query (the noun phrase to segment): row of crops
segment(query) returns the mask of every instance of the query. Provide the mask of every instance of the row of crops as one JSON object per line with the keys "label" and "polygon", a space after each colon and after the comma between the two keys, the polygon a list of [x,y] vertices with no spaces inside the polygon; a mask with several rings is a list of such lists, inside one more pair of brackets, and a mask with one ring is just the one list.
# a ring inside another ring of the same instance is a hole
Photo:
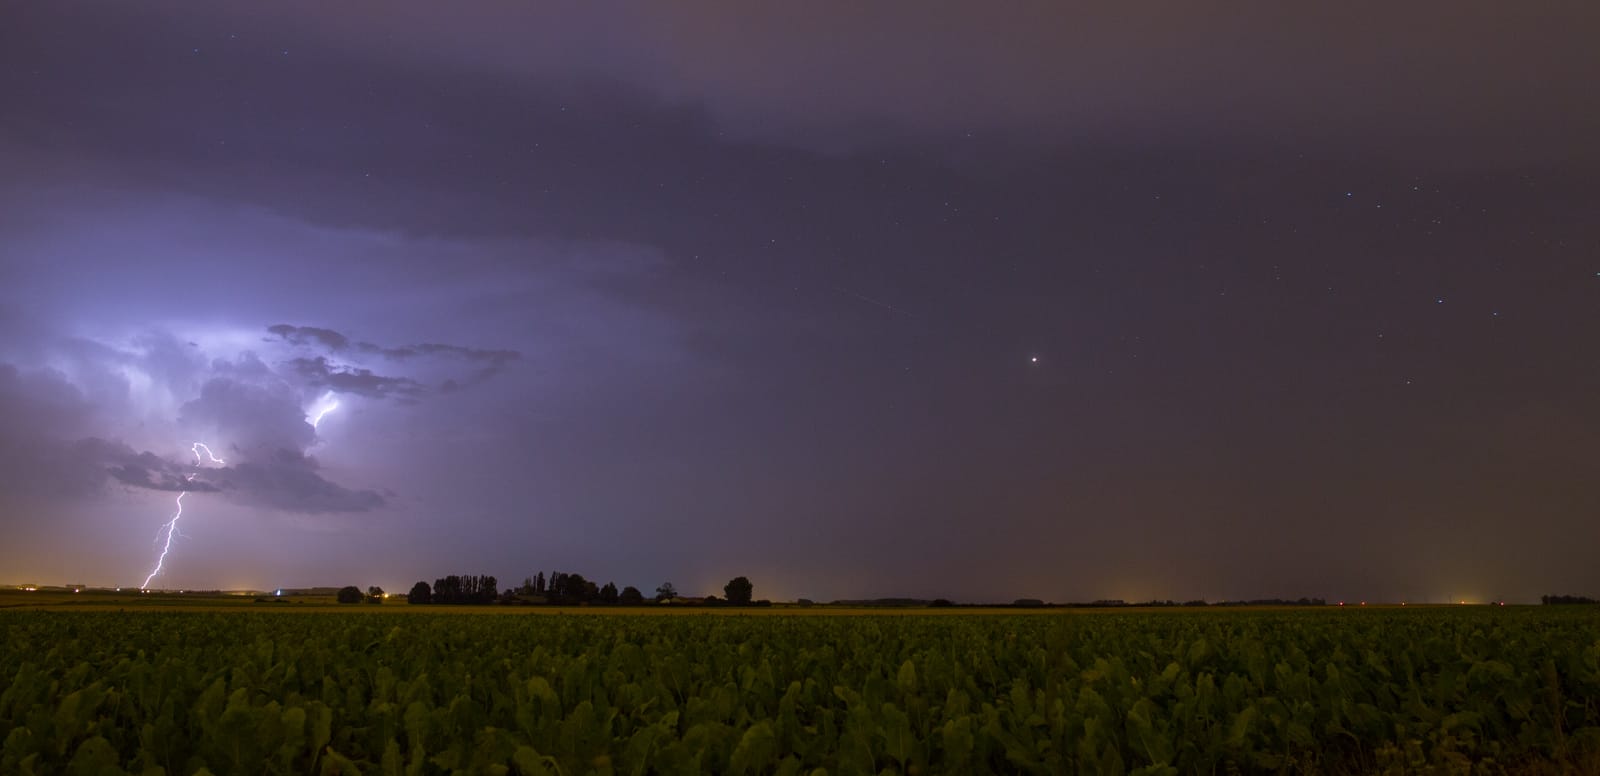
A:
{"label": "row of crops", "polygon": [[1582,770],[1600,761],[1600,612],[1545,609],[1120,613],[1095,615],[886,617],[340,615],[336,613],[0,612],[0,773],[383,773],[895,773],[1494,772],[1531,767]]}

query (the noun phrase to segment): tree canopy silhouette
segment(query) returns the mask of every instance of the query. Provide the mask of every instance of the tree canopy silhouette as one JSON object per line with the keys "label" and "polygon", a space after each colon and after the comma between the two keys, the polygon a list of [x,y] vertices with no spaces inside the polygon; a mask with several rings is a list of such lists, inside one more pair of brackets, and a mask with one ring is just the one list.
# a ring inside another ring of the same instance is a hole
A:
{"label": "tree canopy silhouette", "polygon": [[439,604],[483,604],[495,602],[499,595],[496,578],[490,575],[451,575],[434,581],[430,603]]}
{"label": "tree canopy silhouette", "polygon": [[730,604],[737,605],[750,605],[753,595],[753,584],[744,576],[739,576],[729,581],[724,588],[725,597]]}

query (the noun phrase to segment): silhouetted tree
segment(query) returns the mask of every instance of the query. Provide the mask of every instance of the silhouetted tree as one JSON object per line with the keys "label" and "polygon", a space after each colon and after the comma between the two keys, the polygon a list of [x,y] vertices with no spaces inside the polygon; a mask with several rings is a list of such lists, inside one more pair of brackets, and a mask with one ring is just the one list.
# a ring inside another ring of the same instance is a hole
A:
{"label": "silhouetted tree", "polygon": [[456,575],[451,575],[436,580],[432,587],[432,602],[440,604],[453,604],[461,602],[462,592],[462,582],[460,577]]}
{"label": "silhouetted tree", "polygon": [[432,602],[432,590],[426,581],[418,581],[413,586],[409,592],[407,598],[409,604],[428,604]]}
{"label": "silhouetted tree", "polygon": [[626,605],[637,605],[642,604],[643,599],[641,591],[632,586],[625,586],[619,595],[619,603]]}
{"label": "silhouetted tree", "polygon": [[678,593],[672,583],[666,582],[657,588],[656,593],[656,599],[658,602],[678,597]]}
{"label": "silhouetted tree", "polygon": [[599,595],[599,588],[580,574],[572,573],[552,572],[548,584],[547,597],[551,603],[562,604],[577,604],[595,600]]}
{"label": "silhouetted tree", "polygon": [[435,581],[432,590],[432,602],[440,604],[458,604],[491,603],[499,596],[496,577],[490,575],[451,575]]}
{"label": "silhouetted tree", "polygon": [[619,600],[619,594],[614,582],[608,582],[599,590],[599,599],[602,603],[609,604],[616,604]]}
{"label": "silhouetted tree", "polygon": [[361,590],[357,587],[352,585],[341,588],[336,595],[337,602],[343,604],[349,604],[360,603],[363,597]]}
{"label": "silhouetted tree", "polygon": [[378,586],[369,586],[366,597],[367,604],[381,604],[385,594],[384,590]]}
{"label": "silhouetted tree", "polygon": [[739,576],[729,581],[723,589],[728,603],[735,605],[750,605],[753,595],[753,585],[745,576]]}

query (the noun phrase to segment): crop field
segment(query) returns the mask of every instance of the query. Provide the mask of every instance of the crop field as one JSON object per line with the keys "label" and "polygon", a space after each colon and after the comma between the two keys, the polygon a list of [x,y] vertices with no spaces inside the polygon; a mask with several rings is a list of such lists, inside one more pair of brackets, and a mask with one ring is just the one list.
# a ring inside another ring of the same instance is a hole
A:
{"label": "crop field", "polygon": [[340,773],[833,773],[1593,773],[1600,765],[1600,613],[1589,607],[1392,609],[857,616],[428,616],[384,606],[356,617],[332,611],[0,610],[0,773]]}

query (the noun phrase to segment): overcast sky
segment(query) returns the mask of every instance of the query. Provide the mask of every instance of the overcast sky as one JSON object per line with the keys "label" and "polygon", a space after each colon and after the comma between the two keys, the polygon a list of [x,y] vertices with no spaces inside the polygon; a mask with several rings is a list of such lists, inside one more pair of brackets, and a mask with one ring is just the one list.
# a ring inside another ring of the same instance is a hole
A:
{"label": "overcast sky", "polygon": [[[543,570],[705,594],[743,573],[759,598],[949,597],[960,600],[1302,597],[1438,600],[1600,592],[1592,557],[1600,511],[1600,143],[1600,10],[1586,2],[1082,7],[1060,3],[693,4],[19,2],[0,10],[0,561],[0,582],[138,585],[153,568],[180,491],[185,513],[155,586],[215,588],[380,584],[395,590],[451,573],[493,573],[506,585]],[[195,463],[196,440],[226,463]]]}

